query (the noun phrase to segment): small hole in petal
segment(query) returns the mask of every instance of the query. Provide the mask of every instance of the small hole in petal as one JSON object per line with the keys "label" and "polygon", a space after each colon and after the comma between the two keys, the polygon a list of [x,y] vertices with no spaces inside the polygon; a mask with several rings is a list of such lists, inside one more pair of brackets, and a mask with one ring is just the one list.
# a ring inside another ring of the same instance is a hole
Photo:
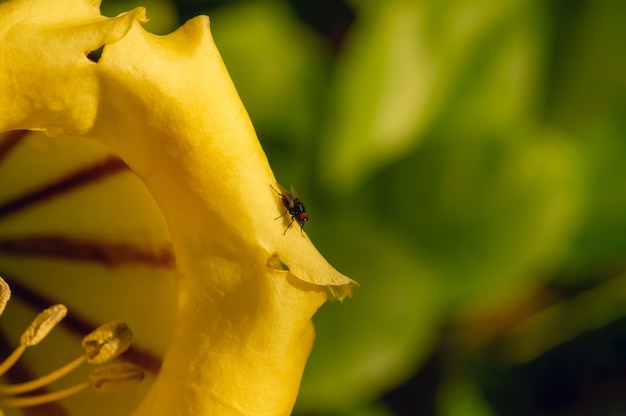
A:
{"label": "small hole in petal", "polygon": [[104,44],[98,48],[92,51],[87,53],[87,58],[92,61],[92,62],[97,63],[101,57],[104,48]]}
{"label": "small hole in petal", "polygon": [[282,262],[278,255],[279,254],[274,254],[268,258],[268,266],[272,268],[273,269],[283,271],[289,271],[289,269],[287,265]]}

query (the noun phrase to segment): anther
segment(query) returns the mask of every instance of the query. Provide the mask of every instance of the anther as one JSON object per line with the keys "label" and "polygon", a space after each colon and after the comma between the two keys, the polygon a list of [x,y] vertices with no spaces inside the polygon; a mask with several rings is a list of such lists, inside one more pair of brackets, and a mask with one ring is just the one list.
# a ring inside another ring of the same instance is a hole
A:
{"label": "anther", "polygon": [[10,298],[11,294],[10,288],[9,286],[4,279],[0,276],[0,315],[2,314]]}
{"label": "anther", "polygon": [[30,325],[22,335],[20,339],[20,344],[29,347],[37,344],[46,337],[51,330],[67,315],[67,308],[61,304],[57,304],[50,307],[41,312]]}
{"label": "anther", "polygon": [[145,375],[142,369],[135,365],[128,363],[114,363],[108,365],[99,367],[93,370],[89,376],[91,383],[92,389],[98,392],[109,392],[118,390],[135,385],[142,381]]}
{"label": "anther", "polygon": [[120,321],[112,321],[101,326],[83,338],[82,344],[86,351],[87,361],[92,364],[101,364],[118,356],[124,352],[130,345],[132,337],[132,333],[129,327],[124,323]]}

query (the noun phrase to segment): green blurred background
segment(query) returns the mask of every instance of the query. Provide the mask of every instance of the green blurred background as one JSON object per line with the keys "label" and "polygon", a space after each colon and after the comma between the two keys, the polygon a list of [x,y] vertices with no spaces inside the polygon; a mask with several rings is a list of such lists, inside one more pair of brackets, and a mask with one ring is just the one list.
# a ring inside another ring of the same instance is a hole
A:
{"label": "green blurred background", "polygon": [[216,42],[252,119],[279,182],[296,186],[311,216],[306,232],[332,264],[362,284],[351,300],[325,305],[315,318],[318,335],[294,414],[387,416],[398,415],[625,415],[626,403],[626,2],[615,0],[420,0],[132,1],[103,0],[103,13],[111,16],[140,4],[148,8],[148,30],[165,34],[196,14],[209,14]]}

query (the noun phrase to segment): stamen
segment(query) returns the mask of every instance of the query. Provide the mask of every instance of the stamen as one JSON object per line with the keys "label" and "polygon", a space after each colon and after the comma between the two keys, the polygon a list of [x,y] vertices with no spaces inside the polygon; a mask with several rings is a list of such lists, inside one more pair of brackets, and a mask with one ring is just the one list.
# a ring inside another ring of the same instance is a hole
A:
{"label": "stamen", "polygon": [[[83,338],[82,344],[85,349],[85,353],[64,366],[40,378],[27,382],[11,385],[0,385],[0,406],[17,407],[26,407],[39,405],[56,401],[72,395],[90,386],[96,391],[103,392],[118,390],[138,383],[144,378],[144,372],[140,367],[126,363],[118,363],[96,368],[89,376],[90,380],[56,392],[37,395],[17,397],[6,397],[31,391],[45,386],[63,377],[85,362],[93,364],[99,364],[117,357],[125,351],[130,345],[132,334],[130,329],[125,323],[118,321],[113,321],[99,327]],[[7,372],[19,359],[27,347],[38,345],[67,314],[67,308],[59,303],[41,312],[24,332],[20,339],[20,344],[0,365],[0,376]],[[7,283],[0,276],[0,314],[2,313],[10,297],[11,292]],[[0,416],[4,416],[1,409]]]}
{"label": "stamen", "polygon": [[111,392],[135,385],[142,381],[145,375],[141,368],[132,364],[126,363],[116,363],[96,368],[89,376],[90,380],[59,391],[38,395],[23,397],[0,397],[0,406],[9,407],[26,407],[35,406],[60,400],[68,397],[81,391],[90,386],[97,392]]}
{"label": "stamen", "polygon": [[90,386],[90,382],[83,382],[83,383],[58,391],[39,395],[23,397],[4,397],[0,398],[0,406],[9,407],[26,407],[35,406],[52,402],[57,401],[70,396]]}
{"label": "stamen", "polygon": [[20,338],[20,344],[0,365],[0,376],[4,375],[17,361],[21,356],[27,347],[33,346],[37,344],[46,337],[49,332],[54,328],[54,326],[64,318],[67,312],[67,308],[63,305],[57,304],[41,312],[33,321]]}
{"label": "stamen", "polygon": [[11,395],[19,394],[31,391],[47,385],[55,381],[68,374],[86,361],[86,355],[82,355],[64,366],[48,374],[37,379],[22,383],[9,385],[10,384],[0,385],[0,394]]}
{"label": "stamen", "polygon": [[128,348],[133,334],[125,323],[118,321],[112,321],[98,328],[83,338],[83,345],[86,353],[60,368],[46,375],[34,380],[18,384],[10,385],[0,385],[0,394],[19,394],[31,391],[44,386],[53,382],[68,374],[84,362],[86,361],[92,364],[99,364],[118,356]]}
{"label": "stamen", "polygon": [[19,345],[0,365],[0,376],[4,375],[17,361],[21,356],[26,348],[27,347],[23,345]]}
{"label": "stamen", "polygon": [[120,321],[112,321],[101,326],[83,338],[82,344],[86,351],[87,357],[87,362],[94,364],[100,364],[105,362],[118,356],[126,350],[130,345],[132,337],[132,333],[129,327],[124,323]]}
{"label": "stamen", "polygon": [[118,390],[135,385],[142,381],[145,375],[142,369],[135,365],[128,363],[116,363],[99,367],[93,370],[89,376],[93,390],[100,392],[109,392]]}

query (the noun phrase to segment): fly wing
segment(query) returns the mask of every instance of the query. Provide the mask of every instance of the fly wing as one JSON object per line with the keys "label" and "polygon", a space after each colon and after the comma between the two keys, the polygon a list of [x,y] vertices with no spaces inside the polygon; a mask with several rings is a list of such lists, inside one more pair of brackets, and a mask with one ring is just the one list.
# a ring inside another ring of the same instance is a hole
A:
{"label": "fly wing", "polygon": [[297,199],[300,200],[301,200],[299,195],[294,186],[292,184],[291,187],[291,193],[292,197]]}
{"label": "fly wing", "polygon": [[[275,184],[278,189],[277,193],[281,194],[281,195],[289,197],[288,196],[290,195],[288,191],[280,184],[277,181]],[[275,190],[276,192],[276,189]]]}

